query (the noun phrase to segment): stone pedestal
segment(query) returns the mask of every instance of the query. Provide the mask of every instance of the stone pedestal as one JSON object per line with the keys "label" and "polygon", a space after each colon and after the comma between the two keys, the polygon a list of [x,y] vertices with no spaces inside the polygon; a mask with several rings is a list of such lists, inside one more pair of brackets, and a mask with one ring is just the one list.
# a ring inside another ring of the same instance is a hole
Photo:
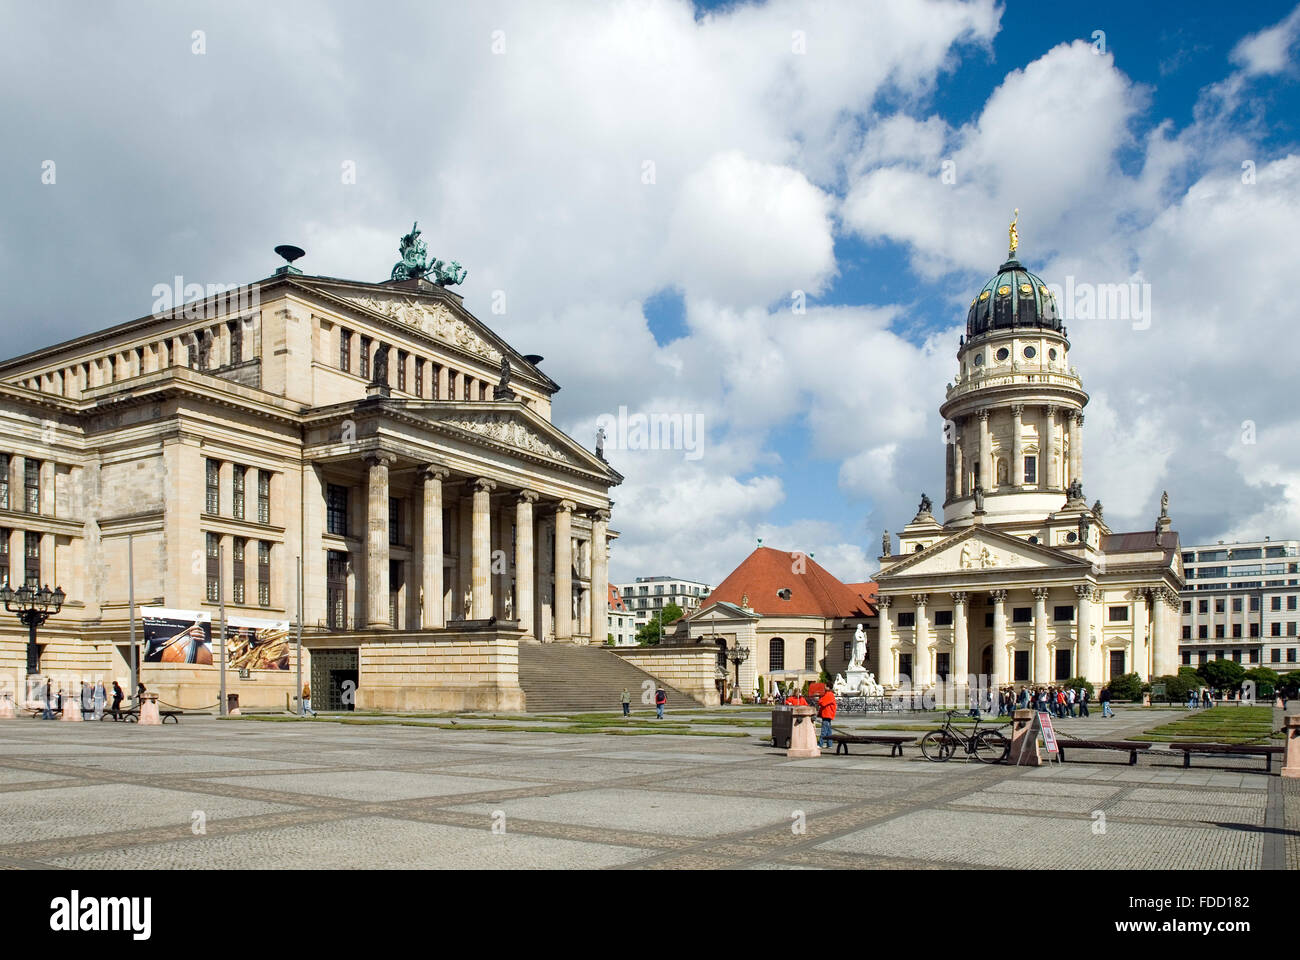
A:
{"label": "stone pedestal", "polygon": [[1143,694],[1143,706],[1148,707],[1152,705],[1151,696],[1149,692]]}
{"label": "stone pedestal", "polygon": [[158,707],[158,698],[156,694],[145,694],[141,700],[140,707],[140,713],[138,721],[139,725],[161,725],[161,719]]}
{"label": "stone pedestal", "polygon": [[16,709],[13,699],[8,695],[4,695],[0,700],[0,719],[16,719]]}
{"label": "stone pedestal", "polygon": [[815,710],[810,706],[794,706],[793,711],[793,726],[790,746],[787,750],[787,757],[804,758],[820,757],[821,752],[816,743],[815,718]]}
{"label": "stone pedestal", "polygon": [[1300,715],[1285,716],[1283,728],[1285,748],[1284,761],[1281,773],[1283,777],[1300,779]]}
{"label": "stone pedestal", "polygon": [[1014,715],[1014,724],[1009,758],[1008,762],[1014,765],[1040,766],[1043,762],[1038,747],[1035,711],[1027,709],[1017,709]]}
{"label": "stone pedestal", "polygon": [[64,721],[82,722],[80,697],[65,694],[63,700],[62,713],[60,719]]}

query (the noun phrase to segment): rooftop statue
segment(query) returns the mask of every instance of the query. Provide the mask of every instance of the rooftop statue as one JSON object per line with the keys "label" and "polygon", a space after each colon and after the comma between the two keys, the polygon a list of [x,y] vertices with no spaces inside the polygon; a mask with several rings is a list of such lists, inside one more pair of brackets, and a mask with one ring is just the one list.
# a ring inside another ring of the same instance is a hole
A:
{"label": "rooftop statue", "polygon": [[1018,220],[1018,208],[1014,210],[1013,220],[1009,227],[1009,259],[1014,258],[1017,250],[1019,241],[1017,228]]}
{"label": "rooftop statue", "polygon": [[412,231],[402,237],[399,245],[400,261],[392,268],[391,280],[422,279],[429,279],[443,287],[462,283],[468,271],[455,261],[447,263],[428,256],[426,243],[420,239],[418,221],[413,223]]}

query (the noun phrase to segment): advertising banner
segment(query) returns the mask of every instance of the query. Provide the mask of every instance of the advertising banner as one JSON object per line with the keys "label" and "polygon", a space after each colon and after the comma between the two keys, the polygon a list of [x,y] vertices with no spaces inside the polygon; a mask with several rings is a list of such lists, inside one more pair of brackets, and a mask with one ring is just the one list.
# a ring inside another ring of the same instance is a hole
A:
{"label": "advertising banner", "polygon": [[[221,657],[213,644],[214,625],[210,613],[143,606],[140,611],[143,624],[145,662],[205,665],[215,665]],[[265,669],[288,670],[290,661],[289,622],[231,616],[226,621],[226,659],[230,669],[242,670]]]}

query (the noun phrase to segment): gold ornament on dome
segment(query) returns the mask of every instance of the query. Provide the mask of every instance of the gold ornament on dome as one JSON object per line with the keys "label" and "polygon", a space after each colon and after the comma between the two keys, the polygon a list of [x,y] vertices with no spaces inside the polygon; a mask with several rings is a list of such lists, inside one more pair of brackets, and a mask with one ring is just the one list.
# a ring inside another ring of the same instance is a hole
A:
{"label": "gold ornament on dome", "polygon": [[984,290],[979,297],[979,301],[984,301],[988,299],[990,295],[990,290]]}
{"label": "gold ornament on dome", "polygon": [[1017,228],[1018,218],[1018,208],[1014,210],[1013,220],[1009,227],[1009,258],[1013,258],[1017,250],[1019,241]]}
{"label": "gold ornament on dome", "polygon": [[1027,296],[1032,294],[1032,285],[1025,283],[1020,285],[1020,291],[1022,294]]}
{"label": "gold ornament on dome", "polygon": [[1048,288],[1044,285],[1040,285],[1039,289],[1041,294],[1045,298],[1051,298],[1051,293]]}
{"label": "gold ornament on dome", "polygon": [[1007,285],[1003,285],[998,288],[998,294],[1001,296],[1007,296],[1010,292],[1011,288]]}

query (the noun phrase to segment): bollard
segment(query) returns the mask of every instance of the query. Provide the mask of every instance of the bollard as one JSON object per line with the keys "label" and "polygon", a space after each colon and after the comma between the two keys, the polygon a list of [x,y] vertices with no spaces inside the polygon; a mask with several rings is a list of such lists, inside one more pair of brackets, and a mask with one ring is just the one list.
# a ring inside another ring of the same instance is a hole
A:
{"label": "bollard", "polygon": [[1281,773],[1282,777],[1300,779],[1300,715],[1293,714],[1285,717],[1283,726],[1285,749],[1283,767]]}
{"label": "bollard", "polygon": [[138,723],[142,725],[161,725],[161,719],[157,703],[159,695],[146,693],[141,699]]}
{"label": "bollard", "polygon": [[6,693],[0,696],[0,719],[16,719],[16,708],[12,696]]}
{"label": "bollard", "polygon": [[790,746],[787,750],[787,757],[806,758],[818,757],[822,754],[816,743],[816,735],[814,729],[814,720],[815,710],[810,706],[794,706],[793,711],[793,726],[791,737]]}
{"label": "bollard", "polygon": [[1014,716],[1014,723],[1011,748],[1008,762],[1014,765],[1041,766],[1043,762],[1039,753],[1035,711],[1028,709],[1016,709]]}
{"label": "bollard", "polygon": [[68,721],[81,722],[83,719],[81,713],[81,702],[79,697],[72,696],[68,694],[64,694],[63,701],[62,713],[60,717],[61,721]]}
{"label": "bollard", "polygon": [[1285,709],[1282,699],[1280,695],[1275,697],[1274,709]]}

